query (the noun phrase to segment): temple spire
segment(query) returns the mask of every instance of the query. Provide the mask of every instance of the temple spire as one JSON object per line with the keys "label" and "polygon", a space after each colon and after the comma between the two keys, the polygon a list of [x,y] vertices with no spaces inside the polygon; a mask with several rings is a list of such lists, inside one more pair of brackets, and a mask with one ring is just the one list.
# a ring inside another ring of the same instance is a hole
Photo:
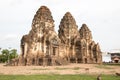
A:
{"label": "temple spire", "polygon": [[92,35],[90,30],[87,26],[86,24],[82,24],[82,26],[79,30],[80,38],[83,39],[90,40],[91,42],[92,38]]}
{"label": "temple spire", "polygon": [[[77,29],[78,27],[74,18],[70,12],[66,12],[62,19],[61,20],[59,27],[59,33],[58,34],[61,40],[64,42],[67,41],[65,39],[71,38],[71,39],[77,36],[78,34],[78,30]],[[63,40],[63,38],[64,38],[64,39]]]}

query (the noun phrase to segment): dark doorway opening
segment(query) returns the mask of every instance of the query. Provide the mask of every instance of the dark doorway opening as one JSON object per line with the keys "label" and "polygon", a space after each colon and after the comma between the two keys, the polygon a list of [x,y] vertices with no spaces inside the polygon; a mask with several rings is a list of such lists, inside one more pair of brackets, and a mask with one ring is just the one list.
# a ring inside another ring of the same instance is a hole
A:
{"label": "dark doorway opening", "polygon": [[56,53],[56,47],[53,47],[53,55],[57,54]]}
{"label": "dark doorway opening", "polygon": [[43,59],[41,58],[39,58],[39,65],[43,65]]}
{"label": "dark doorway opening", "polygon": [[85,58],[85,63],[87,63],[87,58]]}
{"label": "dark doorway opening", "polygon": [[32,65],[36,64],[35,63],[35,59],[33,57],[32,61]]}

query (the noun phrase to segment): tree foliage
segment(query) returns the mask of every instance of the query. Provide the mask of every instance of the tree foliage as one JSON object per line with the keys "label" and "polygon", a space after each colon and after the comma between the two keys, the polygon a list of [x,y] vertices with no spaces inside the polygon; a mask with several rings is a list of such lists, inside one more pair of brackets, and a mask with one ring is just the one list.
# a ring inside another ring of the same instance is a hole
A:
{"label": "tree foliage", "polygon": [[3,49],[1,52],[0,57],[0,62],[2,63],[7,62],[14,58],[18,57],[17,50],[15,49],[10,49],[12,50],[7,49]]}

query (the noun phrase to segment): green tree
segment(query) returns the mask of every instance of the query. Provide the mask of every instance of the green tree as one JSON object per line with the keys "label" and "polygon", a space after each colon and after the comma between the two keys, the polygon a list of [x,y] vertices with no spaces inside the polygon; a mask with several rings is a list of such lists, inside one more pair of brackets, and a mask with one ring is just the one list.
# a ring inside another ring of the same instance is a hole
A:
{"label": "green tree", "polygon": [[17,50],[15,49],[10,50],[6,49],[4,49],[0,52],[2,53],[0,56],[0,62],[8,62],[12,59],[18,57]]}
{"label": "green tree", "polygon": [[0,52],[2,52],[2,60],[3,62],[7,62],[9,59],[9,50],[8,49],[4,49]]}
{"label": "green tree", "polygon": [[1,53],[0,56],[0,63],[3,63],[3,57]]}
{"label": "green tree", "polygon": [[18,57],[17,50],[15,49],[11,49],[13,50],[10,50],[9,54],[10,52],[10,60],[14,58]]}

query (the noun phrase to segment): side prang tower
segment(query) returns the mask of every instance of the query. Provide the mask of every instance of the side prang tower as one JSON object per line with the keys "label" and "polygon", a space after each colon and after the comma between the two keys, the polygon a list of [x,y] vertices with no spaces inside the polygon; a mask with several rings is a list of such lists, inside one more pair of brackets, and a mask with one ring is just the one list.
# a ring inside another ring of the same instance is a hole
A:
{"label": "side prang tower", "polygon": [[82,56],[82,58],[81,58],[83,63],[101,63],[102,61],[102,57],[100,48],[98,42],[97,44],[92,40],[92,36],[91,32],[87,26],[86,24],[83,24],[81,28],[79,29],[80,41],[81,45],[80,43],[81,48],[80,48]]}

